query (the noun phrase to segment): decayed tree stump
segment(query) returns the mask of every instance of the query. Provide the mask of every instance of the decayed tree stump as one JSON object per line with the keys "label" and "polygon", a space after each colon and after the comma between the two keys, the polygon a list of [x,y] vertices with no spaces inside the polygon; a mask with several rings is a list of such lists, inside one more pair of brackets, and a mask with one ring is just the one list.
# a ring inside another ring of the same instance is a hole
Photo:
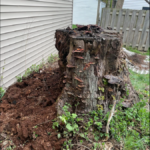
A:
{"label": "decayed tree stump", "polygon": [[[123,107],[130,107],[135,102],[139,101],[138,97],[131,84],[129,78],[129,73],[127,67],[126,68],[125,56],[122,50],[122,35],[112,30],[104,30],[97,26],[90,25],[88,26],[80,26],[76,29],[72,30],[68,28],[64,30],[57,30],[55,34],[56,40],[56,47],[59,52],[59,65],[61,69],[64,73],[64,81],[65,86],[61,94],[57,100],[57,105],[58,115],[64,114],[63,113],[62,107],[67,103],[71,104],[72,108],[71,107],[70,112],[75,112],[75,110],[77,114],[87,113],[93,110],[98,109],[103,109],[105,113],[109,110],[109,105],[113,104],[113,100],[119,93],[120,97],[124,98]],[[121,99],[117,99],[117,103],[118,101]],[[76,109],[76,104],[78,105]]]}

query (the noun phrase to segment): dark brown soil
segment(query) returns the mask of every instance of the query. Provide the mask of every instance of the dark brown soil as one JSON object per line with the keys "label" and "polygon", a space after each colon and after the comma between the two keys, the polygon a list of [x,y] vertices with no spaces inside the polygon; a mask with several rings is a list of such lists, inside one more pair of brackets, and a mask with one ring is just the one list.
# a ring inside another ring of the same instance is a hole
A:
{"label": "dark brown soil", "polygon": [[[20,83],[17,83],[9,87],[7,91],[2,99],[2,103],[0,105],[0,136],[3,132],[3,134],[9,135],[11,140],[13,141],[16,146],[15,150],[60,150],[65,139],[58,140],[56,130],[52,129],[52,124],[53,124],[52,120],[56,118],[57,114],[56,109],[56,105],[55,103],[57,98],[61,92],[64,86],[62,79],[63,76],[59,69],[53,69],[49,68],[41,73],[34,73]],[[1,144],[0,149],[3,149],[3,144]]]}

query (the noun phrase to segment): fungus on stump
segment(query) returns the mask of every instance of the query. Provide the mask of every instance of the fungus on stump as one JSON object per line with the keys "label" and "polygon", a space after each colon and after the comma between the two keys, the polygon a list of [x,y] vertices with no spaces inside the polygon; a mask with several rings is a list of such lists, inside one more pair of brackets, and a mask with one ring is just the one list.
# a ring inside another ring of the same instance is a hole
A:
{"label": "fungus on stump", "polygon": [[[106,30],[101,29],[101,27],[93,25],[87,26],[77,26],[77,29],[73,29],[68,28],[64,30],[56,30],[55,36],[56,38],[56,47],[59,52],[59,64],[60,68],[64,73],[64,81],[65,86],[57,100],[57,105],[58,115],[63,115],[63,106],[67,103],[71,105],[70,112],[76,112],[78,114],[88,113],[93,110],[99,109],[103,109],[106,114],[109,109],[109,105],[113,105],[113,99],[118,95],[126,100],[122,103],[124,107],[130,107],[135,102],[139,101],[138,97],[131,84],[129,78],[129,74],[128,69],[126,65],[125,56],[122,50],[122,34],[116,32],[110,29]],[[117,96],[117,103],[120,99]]]}

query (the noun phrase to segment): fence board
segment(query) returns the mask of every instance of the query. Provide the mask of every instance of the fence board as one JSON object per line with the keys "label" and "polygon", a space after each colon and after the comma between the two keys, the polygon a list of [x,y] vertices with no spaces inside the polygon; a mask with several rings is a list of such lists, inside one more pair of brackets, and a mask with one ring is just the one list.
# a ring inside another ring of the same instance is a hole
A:
{"label": "fence board", "polygon": [[106,15],[106,9],[103,9],[102,14],[102,16],[101,27],[104,28]]}
{"label": "fence board", "polygon": [[134,35],[132,45],[133,49],[134,48],[136,47],[137,39],[140,27],[141,27],[142,23],[142,16],[144,11],[142,10],[140,11],[139,12],[138,18],[137,22]]}
{"label": "fence board", "polygon": [[123,11],[124,10],[120,9],[119,14],[117,25],[117,32],[120,32],[120,28],[122,15]]}
{"label": "fence board", "polygon": [[130,21],[129,18],[130,20],[129,16],[130,10],[126,10],[125,19],[123,27],[123,33],[124,31],[123,39],[123,43],[127,42],[126,41],[127,32],[127,28],[129,24]]}
{"label": "fence board", "polygon": [[149,39],[150,41],[149,36],[150,36],[148,31],[148,36],[146,41],[145,50],[147,50],[150,46],[150,42]]}
{"label": "fence board", "polygon": [[108,8],[106,12],[106,18],[104,19],[106,19],[104,27],[106,29],[107,28],[109,24],[107,23],[109,23],[110,13],[110,8]]}
{"label": "fence board", "polygon": [[103,12],[101,22],[101,26],[106,29],[109,25],[111,27],[118,32],[124,32],[123,40],[123,44],[126,46],[132,46],[133,48],[137,47],[139,49],[137,50],[147,51],[149,47],[149,34],[148,36],[149,28],[149,10],[145,12],[144,10],[140,10],[120,9],[121,10],[107,8],[103,8]]}
{"label": "fence board", "polygon": [[145,19],[142,32],[141,37],[139,43],[138,51],[139,50],[141,50],[146,39],[147,33],[146,35],[146,31],[149,25],[149,13],[147,10]]}
{"label": "fence board", "polygon": [[126,46],[130,46],[131,43],[133,38],[133,30],[134,24],[136,20],[136,11],[134,10],[132,14],[131,20],[129,28],[129,34],[127,36]]}
{"label": "fence board", "polygon": [[114,25],[116,20],[116,9],[114,9],[113,12],[111,21],[111,25],[109,25],[113,28],[111,29],[114,29]]}

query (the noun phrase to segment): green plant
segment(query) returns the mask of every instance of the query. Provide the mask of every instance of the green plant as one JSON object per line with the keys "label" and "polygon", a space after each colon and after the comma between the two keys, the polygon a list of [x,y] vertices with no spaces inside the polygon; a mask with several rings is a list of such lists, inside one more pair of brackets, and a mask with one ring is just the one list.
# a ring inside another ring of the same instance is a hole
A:
{"label": "green plant", "polygon": [[104,88],[102,87],[98,87],[99,90],[103,92],[104,92]]}
{"label": "green plant", "polygon": [[103,79],[103,82],[105,86],[108,85],[108,81],[105,79]]}
{"label": "green plant", "polygon": [[32,127],[34,128],[38,128],[37,124],[36,126]]}
{"label": "green plant", "polygon": [[48,58],[48,62],[51,63],[52,63],[58,59],[58,54],[51,54]]}
{"label": "green plant", "polygon": [[13,150],[17,147],[16,146],[12,146],[14,147],[10,146],[5,149],[7,150]]}
{"label": "green plant", "polygon": [[[101,148],[97,141],[99,141],[101,138],[110,136],[115,139],[119,142],[123,142],[124,148],[124,150],[133,150],[131,149],[143,150],[148,145],[150,141],[149,140],[150,131],[149,127],[150,117],[149,119],[150,112],[149,112],[144,108],[147,102],[143,100],[133,105],[133,107],[125,109],[122,109],[122,103],[124,100],[122,97],[120,101],[116,106],[116,112],[113,117],[110,123],[110,135],[101,132],[103,124],[105,126],[109,116],[110,112],[106,114],[103,113],[103,109],[99,108],[96,110],[91,111],[89,114],[83,114],[83,115],[79,117],[76,113],[70,113],[68,109],[72,106],[68,104],[65,104],[63,108],[64,113],[63,115],[58,117],[58,118],[53,124],[53,128],[56,129],[63,129],[63,134],[58,133],[58,138],[64,137],[67,139],[64,143],[64,148],[68,150],[72,148],[73,144],[73,141],[69,138],[74,137],[79,137],[87,141],[91,141],[91,140],[88,136],[89,132],[93,135],[94,139],[93,144],[94,142],[93,149]],[[82,146],[83,140],[80,139],[79,142]],[[84,120],[85,116],[87,118],[86,123]],[[81,131],[81,127],[78,123],[82,124],[82,129]],[[114,100],[114,96],[112,95],[112,96]],[[100,106],[102,105],[97,105]]]}
{"label": "green plant", "polygon": [[22,78],[27,78],[30,74],[34,72],[39,73],[39,69],[43,67],[43,63],[41,63],[38,65],[35,64],[33,65],[29,68],[27,69],[23,75],[24,76],[18,75],[20,76],[16,76],[17,82],[22,82]]}
{"label": "green plant", "polygon": [[35,131],[33,133],[33,138],[37,139],[36,138],[38,137],[38,133],[37,135]]}
{"label": "green plant", "polygon": [[16,76],[17,82],[22,82],[22,76],[20,75],[21,76]]}
{"label": "green plant", "polygon": [[99,100],[104,100],[106,98],[103,96],[98,97]]}
{"label": "green plant", "polygon": [[73,29],[77,28],[77,26],[73,24],[72,26],[72,30]]}
{"label": "green plant", "polygon": [[144,146],[145,140],[145,138],[140,138],[140,134],[136,131],[134,130],[132,130],[128,132],[126,137],[124,141],[124,148],[122,149],[127,150],[132,150],[134,149],[137,150],[135,149],[140,150],[145,150],[146,148],[145,144]]}
{"label": "green plant", "polygon": [[[66,104],[63,108],[64,112],[66,113],[61,116],[59,116],[60,121],[64,124],[65,124],[65,126],[67,130],[68,131],[63,133],[65,134],[63,135],[68,136],[69,131],[70,132],[74,132],[72,133],[74,134],[79,131],[78,125],[77,122],[78,121],[81,119],[76,117],[78,116],[74,113],[72,115],[68,110],[70,106],[69,104]],[[57,121],[53,123],[53,128],[58,127],[59,126],[59,122]]]}
{"label": "green plant", "polygon": [[[69,111],[69,107],[72,107],[68,104],[65,104],[64,108],[63,106],[64,113],[63,115],[58,117],[57,122],[56,120],[53,124],[53,128],[55,129],[59,127],[59,128],[63,128],[63,134],[61,137],[60,132],[58,136],[60,139],[62,136],[68,139],[70,139],[70,135],[74,137],[77,136],[82,138],[86,140],[86,141],[90,141],[89,137],[88,136],[89,129],[94,128],[95,128],[95,132],[93,129],[92,135],[93,134],[95,141],[97,141],[102,137],[102,133],[101,135],[99,134],[101,129],[102,129],[102,121],[103,115],[102,110],[97,110],[93,111],[89,114],[88,115],[88,121],[85,123],[82,119],[88,114],[82,114],[83,118],[82,117],[78,117],[76,113],[70,113]],[[72,147],[72,142],[67,140],[64,144],[64,146],[67,150],[68,149]],[[79,122],[83,124],[83,128],[84,129],[80,130],[80,125],[78,124]],[[80,140],[80,144],[81,143],[84,141]],[[63,123],[63,127],[62,125]]]}
{"label": "green plant", "polygon": [[101,147],[100,143],[94,143],[94,147],[93,150],[101,149]]}
{"label": "green plant", "polygon": [[29,74],[33,72],[37,72],[38,73],[40,68],[42,67],[42,64],[38,65],[35,64],[31,66],[30,69]]}
{"label": "green plant", "polygon": [[[143,101],[136,103],[134,106],[125,110],[120,109],[122,108],[117,109],[117,111],[112,120],[110,124],[110,129],[112,137],[116,139],[118,142],[123,141],[124,141],[124,146],[125,150],[138,149],[140,150],[148,144],[148,139],[150,131],[149,127],[150,117],[149,119],[150,112],[149,112],[144,108],[146,104],[146,101]],[[141,142],[144,144],[139,144]]]}
{"label": "green plant", "polygon": [[5,91],[1,86],[0,88],[0,100],[1,100],[5,93]]}

